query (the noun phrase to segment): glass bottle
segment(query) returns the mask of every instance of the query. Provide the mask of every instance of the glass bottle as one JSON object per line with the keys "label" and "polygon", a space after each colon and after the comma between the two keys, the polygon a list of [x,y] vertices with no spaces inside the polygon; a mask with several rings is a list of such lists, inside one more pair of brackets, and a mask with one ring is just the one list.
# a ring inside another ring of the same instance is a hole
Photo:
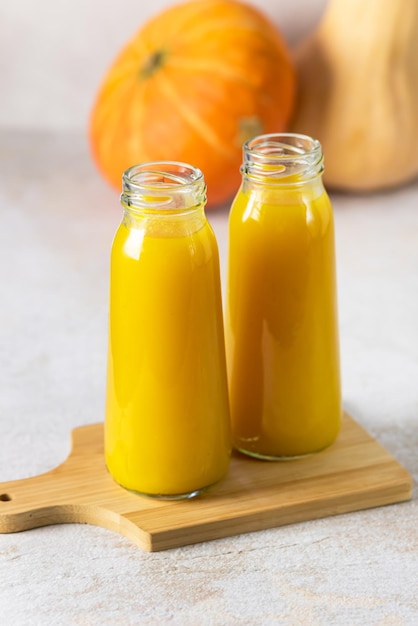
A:
{"label": "glass bottle", "polygon": [[319,451],[332,443],[339,432],[342,408],[341,401],[333,216],[331,204],[322,182],[323,158],[320,143],[308,136],[293,134],[271,134],[256,137],[245,144],[241,186],[232,205],[229,223],[229,249],[226,303],[226,337],[233,444],[239,451],[256,457],[274,460],[298,457]]}
{"label": "glass bottle", "polygon": [[190,165],[173,162],[155,162],[131,167],[123,175],[121,202],[124,210],[123,219],[115,235],[111,256],[109,337],[105,435],[105,456],[107,466],[114,480],[127,489],[144,495],[174,499],[192,497],[218,481],[227,473],[230,457],[230,429],[218,249],[214,234],[205,216],[206,188],[202,172]]}

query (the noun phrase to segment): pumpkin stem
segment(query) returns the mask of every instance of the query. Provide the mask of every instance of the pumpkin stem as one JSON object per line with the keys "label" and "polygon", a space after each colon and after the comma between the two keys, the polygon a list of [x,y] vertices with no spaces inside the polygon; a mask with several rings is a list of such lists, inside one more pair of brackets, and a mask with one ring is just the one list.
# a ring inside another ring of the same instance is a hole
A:
{"label": "pumpkin stem", "polygon": [[236,138],[236,145],[240,147],[248,140],[258,135],[262,134],[264,130],[263,126],[263,122],[259,116],[251,115],[253,116],[249,116],[238,118],[238,130]]}
{"label": "pumpkin stem", "polygon": [[144,64],[141,68],[139,74],[140,78],[143,79],[149,78],[151,76],[161,67],[165,58],[166,54],[163,50],[159,50],[150,54]]}

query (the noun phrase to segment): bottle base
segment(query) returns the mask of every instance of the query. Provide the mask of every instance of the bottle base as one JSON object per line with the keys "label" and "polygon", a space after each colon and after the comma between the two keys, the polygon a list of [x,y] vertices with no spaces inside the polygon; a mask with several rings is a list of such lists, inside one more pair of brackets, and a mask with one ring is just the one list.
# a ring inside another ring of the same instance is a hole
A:
{"label": "bottle base", "polygon": [[138,496],[145,497],[149,499],[157,500],[172,501],[176,501],[187,500],[192,499],[206,492],[210,487],[210,486],[195,490],[194,491],[176,494],[162,494],[158,493],[154,494],[150,493],[146,493],[139,491],[127,488],[122,485],[121,486],[125,489],[131,493]]}
{"label": "bottle base", "polygon": [[130,487],[124,484],[117,479],[110,470],[106,461],[106,468],[113,481],[126,491],[135,495],[151,499],[158,500],[173,501],[190,500],[203,494],[223,479],[224,475],[208,485],[194,489],[194,490],[176,493],[162,493],[164,492],[151,493]]}
{"label": "bottle base", "polygon": [[234,446],[235,450],[242,454],[259,460],[272,461],[283,461],[283,462],[296,460],[301,459],[315,455],[326,449],[330,447],[335,440],[335,439],[317,449],[304,453],[291,455],[271,454],[267,454],[242,448],[238,446]]}
{"label": "bottle base", "polygon": [[258,460],[273,461],[291,461],[300,459],[308,457],[313,455],[320,451],[310,452],[302,454],[289,456],[279,455],[271,455],[250,451],[237,447],[236,446],[236,451],[244,455]]}

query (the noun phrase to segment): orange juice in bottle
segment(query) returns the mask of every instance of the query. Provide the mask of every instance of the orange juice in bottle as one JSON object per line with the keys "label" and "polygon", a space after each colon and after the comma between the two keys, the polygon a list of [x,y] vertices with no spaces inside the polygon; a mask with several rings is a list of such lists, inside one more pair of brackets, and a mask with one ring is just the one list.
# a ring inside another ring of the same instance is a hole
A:
{"label": "orange juice in bottle", "polygon": [[123,174],[123,192],[121,198],[124,214],[112,246],[111,261],[109,339],[105,433],[105,456],[108,469],[118,483],[131,491],[150,496],[170,498],[193,497],[226,475],[230,457],[230,432],[218,249],[214,234],[205,216],[206,189],[202,173],[195,168],[181,163],[163,162],[144,164],[130,168]]}
{"label": "orange juice in bottle", "polygon": [[229,249],[226,312],[226,337],[233,444],[239,450],[252,456],[269,459],[295,458],[322,450],[333,442],[340,430],[341,402],[333,215],[331,203],[322,183],[323,157],[319,142],[307,136],[291,134],[276,134],[256,137],[245,144],[242,185],[232,205],[229,226]]}

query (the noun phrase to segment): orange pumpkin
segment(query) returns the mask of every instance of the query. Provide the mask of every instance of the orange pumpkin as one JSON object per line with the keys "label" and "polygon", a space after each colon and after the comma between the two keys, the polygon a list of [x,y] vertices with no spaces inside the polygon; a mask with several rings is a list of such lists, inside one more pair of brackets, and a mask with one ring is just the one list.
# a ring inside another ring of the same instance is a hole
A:
{"label": "orange pumpkin", "polygon": [[142,162],[160,160],[174,160],[187,162],[202,169],[208,188],[208,204],[213,205],[227,200],[239,186],[243,142],[256,134],[284,131],[293,110],[295,75],[288,49],[277,29],[259,10],[235,0],[193,0],[170,7],[149,21],[133,38],[117,57],[107,74],[92,111],[90,129],[90,141],[94,157],[100,170],[116,188],[120,189],[122,172],[131,165]]}

